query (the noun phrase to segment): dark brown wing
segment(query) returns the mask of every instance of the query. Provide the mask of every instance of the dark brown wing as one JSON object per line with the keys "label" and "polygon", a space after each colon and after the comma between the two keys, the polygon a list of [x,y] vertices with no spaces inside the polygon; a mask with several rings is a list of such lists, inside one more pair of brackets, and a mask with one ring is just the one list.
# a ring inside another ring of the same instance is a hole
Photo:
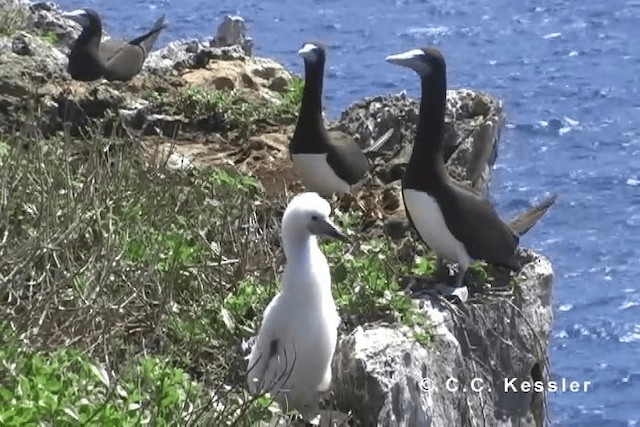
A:
{"label": "dark brown wing", "polygon": [[108,40],[102,43],[100,49],[100,53],[105,63],[105,78],[111,81],[116,80],[125,81],[132,78],[141,71],[145,59],[149,51],[153,46],[159,36],[160,31],[166,27],[164,23],[165,17],[164,15],[155,22],[150,31],[128,42],[121,40]]}
{"label": "dark brown wing", "polygon": [[116,80],[121,81],[126,81],[131,79],[141,71],[145,56],[143,48],[139,46],[128,45],[114,54],[105,65],[105,79],[112,81]]}
{"label": "dark brown wing", "polygon": [[330,141],[328,147],[327,162],[341,179],[345,181],[350,185],[354,185],[364,178],[370,167],[368,159],[356,143],[351,136],[339,131],[328,131]]}
{"label": "dark brown wing", "polygon": [[116,55],[123,49],[129,46],[129,44],[127,41],[118,39],[109,39],[104,41],[100,45],[99,50],[99,54],[102,59],[105,63],[107,62]]}
{"label": "dark brown wing", "polygon": [[447,198],[447,203],[439,203],[443,211],[443,215],[447,226],[456,239],[462,243],[472,258],[483,260],[493,264],[517,268],[517,264],[514,255],[519,242],[519,237],[509,226],[500,219],[494,207],[489,201],[466,188],[458,185],[444,187],[436,196],[437,199]]}

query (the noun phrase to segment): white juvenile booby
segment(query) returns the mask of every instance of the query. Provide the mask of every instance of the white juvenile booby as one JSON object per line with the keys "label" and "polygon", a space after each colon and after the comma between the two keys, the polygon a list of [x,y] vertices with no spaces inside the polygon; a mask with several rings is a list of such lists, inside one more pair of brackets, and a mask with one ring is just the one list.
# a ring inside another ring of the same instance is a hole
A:
{"label": "white juvenile booby", "polygon": [[281,280],[281,289],[265,310],[261,327],[249,356],[247,380],[249,390],[253,393],[269,392],[284,410],[297,409],[308,421],[318,415],[318,391],[328,391],[332,378],[331,363],[337,340],[337,330],[340,320],[332,295],[329,265],[318,245],[316,236],[326,236],[346,240],[345,236],[329,217],[331,210],[329,203],[316,193],[302,193],[293,198],[286,209],[283,217],[281,234],[286,263]]}
{"label": "white juvenile booby", "polygon": [[111,39],[101,42],[102,34],[102,21],[97,12],[91,9],[80,9],[65,13],[61,15],[82,25],[82,32],[71,48],[67,70],[74,80],[85,81],[93,81],[102,78],[111,81],[128,81],[140,72],[147,56],[158,38],[160,31],[166,27],[164,23],[165,16],[160,17],[149,32],[131,41],[117,40]]}
{"label": "white juvenile booby", "polygon": [[[353,186],[364,178],[370,167],[368,158],[351,136],[339,131],[326,131],[322,113],[322,94],[326,49],[321,42],[306,42],[298,52],[304,58],[305,74],[304,89],[298,119],[294,133],[289,145],[290,153],[296,172],[307,190],[317,192],[325,195],[350,193]],[[393,133],[392,128],[370,146],[365,152],[374,151],[385,143]]]}
{"label": "white juvenile booby", "polygon": [[513,269],[521,268],[515,254],[519,242],[519,235],[527,231],[548,209],[556,201],[554,195],[528,210],[509,225],[503,222],[497,214],[493,205],[479,193],[453,181],[446,172],[443,154],[443,134],[447,91],[445,58],[436,48],[423,48],[388,56],[386,62],[410,68],[419,73],[422,88],[418,128],[412,153],[402,181],[402,193],[408,218],[422,239],[440,258],[459,264],[459,270],[455,280],[456,287],[462,285],[465,273],[471,262],[476,259]]}

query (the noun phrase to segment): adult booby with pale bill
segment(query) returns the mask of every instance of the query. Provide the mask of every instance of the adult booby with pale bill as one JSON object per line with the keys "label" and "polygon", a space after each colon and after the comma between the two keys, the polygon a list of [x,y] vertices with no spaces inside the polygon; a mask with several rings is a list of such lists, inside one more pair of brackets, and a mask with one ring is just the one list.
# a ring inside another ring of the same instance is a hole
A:
{"label": "adult booby with pale bill", "polygon": [[327,131],[324,125],[322,110],[322,96],[326,49],[321,42],[306,42],[298,52],[304,58],[305,78],[303,94],[297,124],[289,146],[291,158],[296,172],[307,190],[317,192],[325,195],[351,193],[352,187],[363,179],[371,166],[365,152],[374,151],[384,144],[394,132],[392,128],[369,147],[364,152],[351,136],[339,131]]}
{"label": "adult booby with pale bill", "polygon": [[249,390],[253,393],[269,392],[285,410],[297,409],[307,421],[318,415],[318,391],[328,391],[332,376],[331,363],[337,340],[337,330],[340,320],[332,295],[329,264],[318,246],[316,235],[346,240],[345,236],[329,217],[331,210],[329,203],[316,193],[302,193],[293,198],[286,209],[283,217],[281,234],[286,263],[281,280],[281,289],[266,308],[261,327],[248,359],[247,381]]}
{"label": "adult booby with pale bill", "polygon": [[85,81],[92,81],[104,78],[109,81],[127,81],[131,79],[141,71],[144,61],[158,38],[160,31],[166,27],[164,15],[157,20],[150,31],[130,41],[109,39],[102,42],[102,21],[98,13],[91,9],[80,9],[65,13],[61,15],[82,25],[82,32],[71,48],[67,70],[74,80]]}
{"label": "adult booby with pale bill", "polygon": [[386,62],[410,68],[417,72],[421,79],[421,99],[418,125],[413,150],[402,181],[402,193],[408,218],[422,239],[440,258],[459,264],[459,270],[455,280],[456,286],[461,286],[467,269],[473,260],[481,260],[512,269],[520,269],[516,254],[520,234],[527,231],[548,209],[555,201],[555,194],[521,215],[511,226],[500,219],[493,205],[481,194],[453,181],[446,172],[443,154],[443,135],[447,89],[445,60],[440,51],[434,48],[422,48],[388,56]]}

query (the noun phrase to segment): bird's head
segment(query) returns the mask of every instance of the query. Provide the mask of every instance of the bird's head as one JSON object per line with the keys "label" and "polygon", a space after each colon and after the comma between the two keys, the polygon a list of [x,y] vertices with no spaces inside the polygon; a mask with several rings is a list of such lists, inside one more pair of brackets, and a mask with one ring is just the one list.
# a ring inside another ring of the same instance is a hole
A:
{"label": "bird's head", "polygon": [[73,20],[79,24],[85,29],[92,29],[101,31],[102,27],[101,19],[99,15],[95,10],[91,9],[79,9],[63,13],[61,16],[67,19]]}
{"label": "bird's head", "polygon": [[438,49],[431,47],[425,47],[427,48],[414,49],[401,53],[387,56],[385,59],[389,63],[409,68],[417,72],[422,77],[429,75],[432,73],[446,73],[446,66],[444,58],[442,54]]}
{"label": "bird's head", "polygon": [[323,43],[315,41],[308,41],[303,44],[298,53],[303,59],[305,63],[314,64],[325,60],[326,50]]}
{"label": "bird's head", "polygon": [[286,230],[298,234],[309,234],[317,236],[325,236],[345,241],[349,239],[330,218],[331,208],[328,202],[316,193],[310,192],[306,192],[297,195],[291,200],[286,209],[283,218],[282,224],[283,232]]}

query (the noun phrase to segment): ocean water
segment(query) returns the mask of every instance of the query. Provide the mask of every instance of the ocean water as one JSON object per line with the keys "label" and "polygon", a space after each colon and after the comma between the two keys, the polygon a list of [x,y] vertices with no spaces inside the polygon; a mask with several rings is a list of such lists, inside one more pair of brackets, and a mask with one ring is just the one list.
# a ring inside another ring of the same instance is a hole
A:
{"label": "ocean water", "polygon": [[325,87],[325,107],[334,119],[350,103],[366,96],[406,90],[413,96],[419,96],[419,80],[413,72],[383,62],[386,55],[428,45],[438,46],[447,58],[450,88],[464,87],[491,92],[504,100],[507,118],[490,193],[503,217],[509,217],[546,193],[559,192],[560,198],[544,221],[522,239],[523,245],[541,251],[552,260],[556,274],[554,301],[555,320],[550,355],[554,377],[592,383],[588,392],[550,394],[550,417],[555,426],[632,426],[640,424],[640,261],[640,53],[640,0],[521,0],[431,0],[279,0],[178,0],[87,0],[59,0],[64,9],[92,6],[102,14],[112,36],[134,36],[149,27],[160,13],[166,13],[171,26],[160,36],[159,45],[184,37],[211,37],[224,14],[239,14],[247,20],[257,55],[273,57],[300,74],[303,66],[296,52],[305,40],[322,39],[329,49]]}

